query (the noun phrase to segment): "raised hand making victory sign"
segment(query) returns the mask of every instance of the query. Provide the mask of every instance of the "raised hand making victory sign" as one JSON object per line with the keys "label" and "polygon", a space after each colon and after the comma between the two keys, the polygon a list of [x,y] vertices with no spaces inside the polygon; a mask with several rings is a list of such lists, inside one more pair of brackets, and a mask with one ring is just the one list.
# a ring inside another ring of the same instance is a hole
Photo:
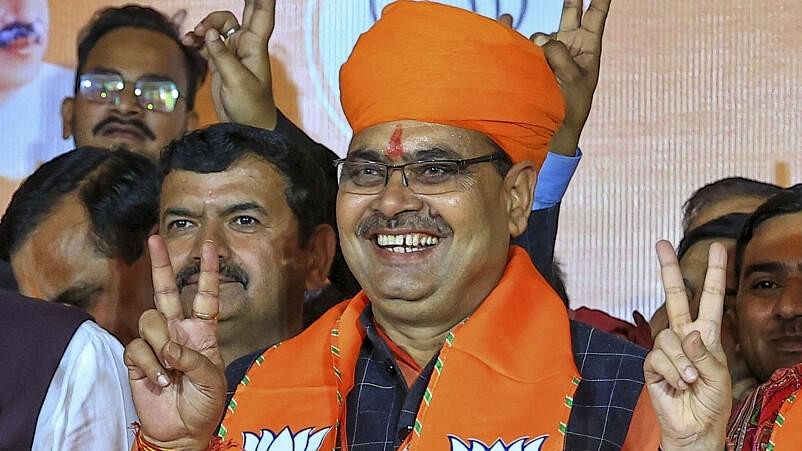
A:
{"label": "raised hand making victory sign", "polygon": [[201,53],[209,62],[211,77],[213,99],[219,119],[225,122],[235,122],[271,130],[275,128],[277,117],[272,88],[272,78],[267,47],[274,28],[275,14],[275,0],[245,0],[241,23],[237,19],[235,15],[229,11],[217,11],[210,14],[183,38],[185,44],[201,47]]}
{"label": "raised hand making victory sign", "polygon": [[216,335],[219,308],[218,291],[218,257],[214,244],[210,242],[203,243],[197,294],[194,299],[191,316],[186,318],[182,310],[175,278],[163,239],[156,235],[149,237],[148,243],[152,264],[152,275],[157,309],[146,311],[140,318],[139,329],[141,338],[132,341],[125,349],[125,362],[128,367],[133,399],[141,421],[141,433],[144,440],[155,445],[181,449],[205,449],[222,417],[226,383]]}
{"label": "raised hand making victory sign", "polygon": [[727,252],[719,243],[712,244],[709,251],[707,271],[698,316],[695,320],[691,317],[686,291],[675,253],[670,243],[661,240],[657,245],[670,327],[656,336],[654,347],[647,357],[644,364],[645,381],[660,424],[662,450],[724,450],[726,426],[731,408],[731,383],[721,342],[721,324],[724,304]]}

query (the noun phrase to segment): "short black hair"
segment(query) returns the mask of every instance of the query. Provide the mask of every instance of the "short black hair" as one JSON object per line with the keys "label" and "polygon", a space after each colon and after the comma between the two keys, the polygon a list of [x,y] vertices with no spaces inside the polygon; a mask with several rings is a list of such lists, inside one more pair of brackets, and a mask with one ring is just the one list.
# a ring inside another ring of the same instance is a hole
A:
{"label": "short black hair", "polygon": [[750,197],[767,199],[781,191],[781,187],[773,184],[742,177],[727,177],[708,184],[695,191],[683,206],[683,217],[682,222],[683,230],[687,231],[689,226],[704,208],[714,203],[737,197]]}
{"label": "short black hair", "polygon": [[152,8],[130,4],[120,7],[110,7],[99,11],[88,25],[82,30],[78,44],[78,62],[74,90],[77,95],[79,87],[79,78],[85,66],[89,54],[99,40],[106,34],[117,29],[127,27],[149,30],[161,33],[172,39],[181,50],[184,56],[187,80],[187,92],[181,94],[185,95],[188,110],[194,110],[196,94],[199,87],[206,75],[207,65],[197,49],[184,45],[181,40],[177,26],[161,13]]}
{"label": "short black hair", "polygon": [[120,258],[127,264],[131,264],[143,254],[147,236],[157,223],[158,213],[158,178],[155,164],[145,156],[124,150],[111,151],[93,147],[81,147],[56,157],[44,164],[25,180],[15,193],[0,223],[0,258],[9,262],[12,255],[18,250],[40,222],[46,218],[67,195],[76,191],[92,223],[93,238],[96,246],[102,254],[112,258]]}
{"label": "short black hair", "polygon": [[249,126],[233,123],[221,123],[194,131],[170,143],[162,152],[159,170],[162,184],[166,175],[175,170],[184,170],[197,173],[216,173],[225,171],[239,160],[249,155],[253,155],[260,158],[274,167],[284,178],[286,184],[285,197],[288,205],[298,221],[301,244],[305,245],[315,228],[321,224],[330,224],[334,206],[330,204],[331,197],[326,194],[332,189],[322,169],[306,151],[295,147],[279,133]]}
{"label": "short black hair", "polygon": [[701,225],[687,232],[681,240],[677,249],[677,258],[680,262],[684,256],[692,246],[701,241],[713,239],[737,239],[740,233],[750,216],[748,213],[732,213],[715,219]]}
{"label": "short black hair", "polygon": [[802,212],[802,184],[797,184],[778,193],[770,198],[764,203],[750,216],[736,242],[735,261],[735,271],[737,276],[740,277],[741,268],[746,247],[752,239],[759,226],[766,221],[775,217],[795,213]]}

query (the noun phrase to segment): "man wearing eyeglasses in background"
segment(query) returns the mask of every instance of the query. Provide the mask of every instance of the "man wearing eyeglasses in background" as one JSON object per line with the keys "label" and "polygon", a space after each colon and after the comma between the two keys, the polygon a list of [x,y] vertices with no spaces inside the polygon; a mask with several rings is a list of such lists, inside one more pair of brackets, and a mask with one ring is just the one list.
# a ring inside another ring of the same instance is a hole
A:
{"label": "man wearing eyeglasses in background", "polygon": [[99,12],[82,33],[78,45],[78,63],[74,97],[65,98],[62,105],[63,137],[74,137],[76,146],[92,146],[112,149],[123,148],[158,158],[161,147],[196,127],[197,115],[194,110],[195,94],[206,73],[206,65],[196,50],[181,43],[175,26],[163,15],[154,9],[133,5],[117,8],[109,8]]}

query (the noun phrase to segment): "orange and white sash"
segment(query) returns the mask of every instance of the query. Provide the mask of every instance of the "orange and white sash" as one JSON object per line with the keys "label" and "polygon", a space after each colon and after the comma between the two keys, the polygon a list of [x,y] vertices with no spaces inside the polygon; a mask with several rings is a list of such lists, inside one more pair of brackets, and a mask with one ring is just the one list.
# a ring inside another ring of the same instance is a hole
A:
{"label": "orange and white sash", "polygon": [[[514,450],[519,451],[561,451],[575,391],[580,381],[572,353],[569,320],[562,302],[533,266],[528,255],[520,248],[512,247],[506,270],[497,286],[470,317],[452,329],[441,350],[411,433],[404,445],[404,449],[432,451]],[[302,334],[265,352],[248,372],[230,403],[221,431],[223,438],[233,440],[248,451],[269,449],[302,451],[348,449],[345,437],[346,397],[353,387],[355,369],[365,333],[358,319],[369,301],[363,292],[356,297],[333,308]]]}

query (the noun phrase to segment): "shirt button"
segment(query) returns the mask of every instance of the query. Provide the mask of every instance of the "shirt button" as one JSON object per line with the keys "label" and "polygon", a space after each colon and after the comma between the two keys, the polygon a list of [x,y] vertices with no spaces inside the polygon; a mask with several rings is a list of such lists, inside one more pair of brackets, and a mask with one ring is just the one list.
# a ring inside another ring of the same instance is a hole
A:
{"label": "shirt button", "polygon": [[413,430],[413,426],[411,425],[407,425],[402,427],[399,431],[399,440],[403,442],[409,435]]}
{"label": "shirt button", "polygon": [[392,375],[395,375],[395,367],[392,361],[388,359],[388,360],[385,361],[385,367],[387,372]]}

